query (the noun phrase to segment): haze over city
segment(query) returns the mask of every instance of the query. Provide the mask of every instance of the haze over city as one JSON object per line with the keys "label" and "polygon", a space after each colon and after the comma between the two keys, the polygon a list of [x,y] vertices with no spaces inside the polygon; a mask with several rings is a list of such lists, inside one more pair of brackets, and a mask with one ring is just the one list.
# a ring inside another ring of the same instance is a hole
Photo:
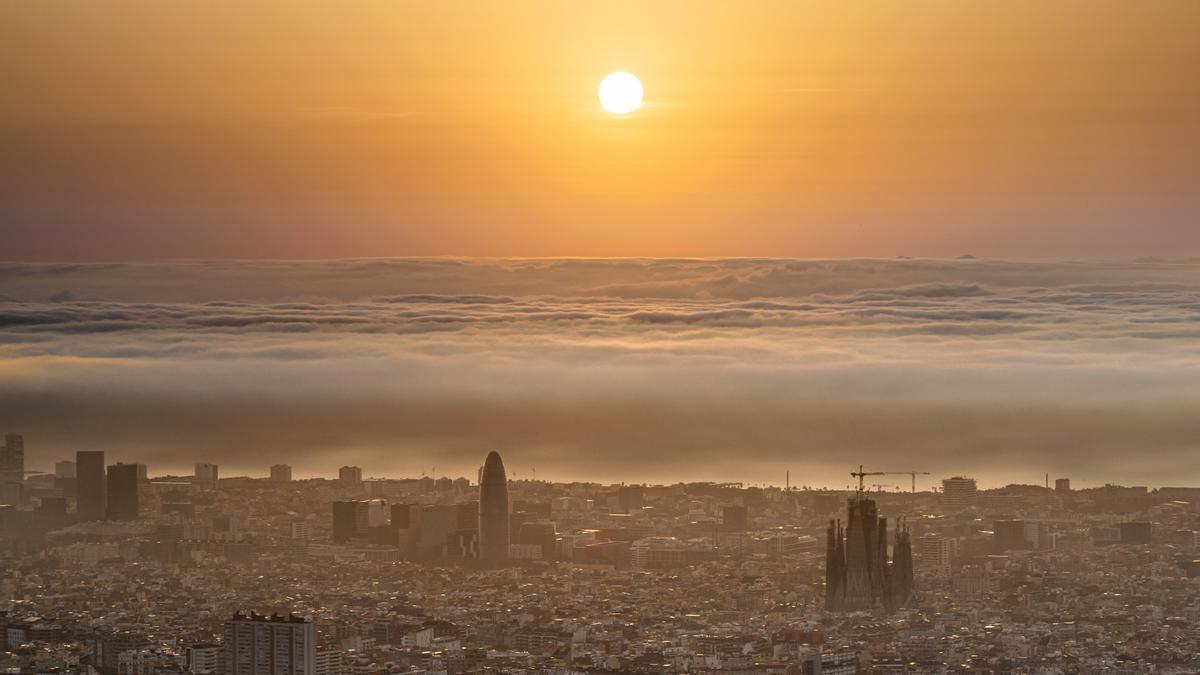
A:
{"label": "haze over city", "polygon": [[1195,0],[1007,2],[624,0],[288,0],[6,0],[0,17],[0,675],[621,675],[1196,675],[1200,670],[1200,6]]}

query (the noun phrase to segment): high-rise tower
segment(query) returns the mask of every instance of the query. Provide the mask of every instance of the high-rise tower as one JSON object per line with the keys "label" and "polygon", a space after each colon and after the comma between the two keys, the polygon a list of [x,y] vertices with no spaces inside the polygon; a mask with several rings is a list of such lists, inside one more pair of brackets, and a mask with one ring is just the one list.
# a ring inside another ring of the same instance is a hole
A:
{"label": "high-rise tower", "polygon": [[24,467],[24,443],[23,438],[20,434],[10,433],[4,437],[4,442],[0,447],[0,503],[8,503],[14,505],[25,504]]}
{"label": "high-rise tower", "polygon": [[224,675],[316,675],[316,625],[311,619],[290,615],[286,616],[274,615],[269,617],[252,612],[246,614],[239,611],[224,626],[224,638],[222,656],[223,666],[220,671]]}
{"label": "high-rise tower", "polygon": [[0,446],[0,483],[10,483],[21,484],[24,479],[25,458],[24,451],[24,441],[22,435],[15,433],[7,433],[4,439],[4,444]]}
{"label": "high-rise tower", "polygon": [[199,462],[194,464],[194,481],[195,483],[211,487],[215,487],[218,483],[219,469],[218,464],[203,462]]}
{"label": "high-rise tower", "polygon": [[501,562],[508,559],[510,541],[509,520],[510,509],[506,473],[501,457],[495,450],[488,454],[480,475],[479,532],[479,556],[481,560],[492,562]]}
{"label": "high-rise tower", "polygon": [[77,511],[80,518],[86,520],[99,520],[105,518],[107,509],[107,490],[105,460],[105,453],[101,451],[77,451],[76,456],[77,496]]}
{"label": "high-rise tower", "polygon": [[106,512],[108,520],[136,520],[139,516],[139,473],[141,465],[119,463],[107,467],[107,507]]}

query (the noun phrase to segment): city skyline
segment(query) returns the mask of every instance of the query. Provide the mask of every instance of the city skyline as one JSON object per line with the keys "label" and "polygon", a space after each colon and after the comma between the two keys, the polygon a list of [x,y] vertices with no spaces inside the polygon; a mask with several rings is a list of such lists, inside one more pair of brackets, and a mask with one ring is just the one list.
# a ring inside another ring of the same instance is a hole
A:
{"label": "city skyline", "polygon": [[[859,465],[855,490],[802,490],[704,483],[638,486],[507,480],[501,454],[490,451],[475,482],[449,477],[371,481],[357,465],[342,465],[335,480],[292,481],[286,465],[272,465],[266,478],[222,477],[219,464],[195,462],[192,476],[153,477],[144,465],[116,462],[97,478],[80,480],[101,457],[87,453],[2,488],[15,502],[0,505],[0,559],[10,571],[0,582],[0,612],[9,651],[0,650],[0,666],[30,669],[32,659],[72,675],[347,675],[382,660],[412,675],[563,669],[650,673],[711,672],[940,673],[950,664],[990,673],[1041,667],[1188,672],[1196,663],[1194,583],[1200,578],[1200,488],[1078,487],[1062,476],[1051,487],[1019,485],[988,491],[966,476],[943,477],[941,493],[868,491],[888,473]],[[87,481],[95,479],[113,498],[104,514],[79,511]],[[19,433],[8,432],[4,449],[33,447]],[[22,454],[7,454],[10,482]]]}
{"label": "city skyline", "polygon": [[[510,482],[576,483],[602,486],[661,487],[691,483],[809,491],[843,492],[856,495],[855,499],[881,494],[940,494],[947,507],[954,508],[973,501],[977,491],[1017,487],[1041,487],[1058,490],[1087,489],[1121,485],[1112,481],[1090,484],[1046,472],[1040,482],[1013,482],[980,486],[976,478],[957,474],[941,478],[924,471],[869,471],[863,475],[863,465],[846,473],[847,482],[843,485],[805,483],[800,472],[793,481],[791,471],[786,472],[783,483],[741,481],[729,476],[724,480],[681,480],[674,483],[659,483],[647,481],[562,480],[552,475],[538,478],[534,469],[529,477],[508,476],[499,452],[492,449],[476,472],[478,479],[473,485],[482,488],[485,471],[491,486],[507,486]],[[266,480],[284,482],[312,480],[337,482],[356,486],[399,481],[440,480],[472,484],[465,471],[459,476],[453,471],[436,473],[437,467],[430,467],[429,473],[388,475],[365,472],[362,467],[349,465],[327,473],[296,475],[290,464],[274,464],[264,470],[222,476],[228,480]],[[70,478],[80,477],[80,513],[99,519],[106,511],[105,451],[88,450],[75,452],[76,461],[55,460],[53,471],[25,470],[23,474],[64,476],[64,464],[70,467]],[[219,483],[218,474],[221,465],[209,462],[194,462],[191,475],[187,471],[151,470],[146,464],[117,461],[114,466],[135,468],[141,480],[184,479],[212,487]],[[11,473],[25,468],[24,434],[9,432],[0,452],[6,459],[11,451],[9,442],[20,448],[19,460],[7,462]],[[876,480],[901,480],[876,476],[909,476],[911,482],[865,483],[864,475]],[[1180,488],[1177,484],[1140,486],[1151,490]],[[498,493],[492,501],[497,504],[509,502],[507,493]],[[100,496],[87,496],[93,492]]]}

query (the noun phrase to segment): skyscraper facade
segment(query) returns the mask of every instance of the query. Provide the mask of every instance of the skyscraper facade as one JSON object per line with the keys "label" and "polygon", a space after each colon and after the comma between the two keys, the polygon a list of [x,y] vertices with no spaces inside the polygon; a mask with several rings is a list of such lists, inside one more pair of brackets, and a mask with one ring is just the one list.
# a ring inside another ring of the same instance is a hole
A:
{"label": "skyscraper facade", "polygon": [[237,612],[224,626],[221,675],[315,675],[316,653],[316,627],[311,620],[293,615],[286,616],[274,615],[269,617],[252,612],[248,614]]}
{"label": "skyscraper facade", "polygon": [[881,606],[889,611],[909,605],[913,598],[913,570],[911,541],[908,529],[902,526],[897,529],[892,549],[892,560],[888,560],[887,518],[879,517],[875,502],[860,493],[848,500],[848,515],[845,527],[839,521],[830,521],[827,533],[826,572],[826,609],[830,611],[847,611],[870,610]]}
{"label": "skyscraper facade", "polygon": [[343,543],[352,539],[361,539],[366,537],[368,532],[368,503],[364,501],[334,501],[332,507],[332,543]]}
{"label": "skyscraper facade", "polygon": [[139,516],[140,503],[139,498],[139,464],[130,464],[118,463],[107,468],[107,502],[106,515],[109,520],[136,520]]}
{"label": "skyscraper facade", "polygon": [[105,518],[107,511],[107,489],[105,465],[105,455],[103,451],[78,451],[76,455],[77,497],[77,513],[83,520],[99,520]]}
{"label": "skyscraper facade", "polygon": [[498,452],[492,451],[487,456],[480,475],[479,530],[479,558],[487,562],[495,563],[507,560],[510,542],[509,517],[510,506],[505,468]]}

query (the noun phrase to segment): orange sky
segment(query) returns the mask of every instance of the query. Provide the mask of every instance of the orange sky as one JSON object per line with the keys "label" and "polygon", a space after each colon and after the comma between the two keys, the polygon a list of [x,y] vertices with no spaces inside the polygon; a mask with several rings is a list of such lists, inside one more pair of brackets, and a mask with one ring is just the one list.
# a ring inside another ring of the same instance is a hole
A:
{"label": "orange sky", "polygon": [[[682,2],[181,2],[11,2],[0,7],[0,171],[0,258],[34,259],[440,255],[670,255],[859,256],[978,254],[1004,256],[1200,255],[1200,77],[1200,4],[1193,2],[922,2],[918,3]],[[612,70],[631,70],[646,84],[646,107],[623,119],[603,114],[594,95],[598,81]]]}

